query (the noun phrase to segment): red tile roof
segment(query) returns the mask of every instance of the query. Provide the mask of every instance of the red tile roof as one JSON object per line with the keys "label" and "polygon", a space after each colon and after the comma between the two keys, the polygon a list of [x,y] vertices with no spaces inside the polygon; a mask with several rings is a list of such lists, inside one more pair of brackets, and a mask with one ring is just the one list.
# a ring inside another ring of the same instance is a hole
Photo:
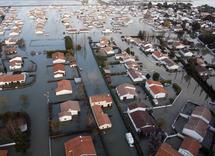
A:
{"label": "red tile roof", "polygon": [[197,106],[199,107],[196,107],[192,113],[192,115],[195,114],[193,115],[198,115],[203,117],[209,121],[210,122],[212,117],[211,113],[206,107],[202,106]]}
{"label": "red tile roof", "polygon": [[73,101],[70,100],[66,101],[60,104],[61,113],[62,112],[70,110],[68,109],[80,111],[80,105],[79,101]]}
{"label": "red tile roof", "polygon": [[57,92],[63,90],[72,90],[72,86],[69,80],[61,80],[57,82],[57,87],[55,91]]}
{"label": "red tile roof", "polygon": [[184,128],[185,128],[195,131],[204,138],[207,132],[208,124],[206,123],[201,119],[195,117],[191,117],[187,123],[185,124]]}
{"label": "red tile roof", "polygon": [[123,83],[125,84],[122,84],[116,87],[116,89],[118,92],[119,96],[122,96],[128,94],[136,95],[136,87],[134,85],[127,83]]}
{"label": "red tile roof", "polygon": [[94,116],[97,122],[98,126],[101,126],[105,124],[111,124],[111,122],[108,115],[104,113],[101,107],[97,105],[93,105],[95,106],[91,106],[92,110],[94,114]]}
{"label": "red tile roof", "polygon": [[84,156],[82,155],[89,156],[96,156],[96,151],[93,143],[92,138],[91,136],[78,136],[65,142],[64,144],[66,156]]}
{"label": "red tile roof", "polygon": [[0,150],[0,156],[7,156],[8,152],[7,150]]}
{"label": "red tile roof", "polygon": [[0,75],[0,82],[10,82],[17,81],[21,81],[25,80],[25,75],[23,74],[16,74],[12,75],[4,74],[2,75]]}
{"label": "red tile roof", "polygon": [[180,147],[182,149],[189,151],[191,153],[192,153],[193,156],[197,156],[200,148],[201,148],[201,144],[196,140],[192,138],[188,137],[184,138],[184,139]]}
{"label": "red tile roof", "polygon": [[159,51],[155,51],[154,53],[153,51],[153,55],[154,55],[158,58],[165,56],[166,56],[166,55]]}
{"label": "red tile roof", "polygon": [[172,146],[166,143],[164,143],[162,144],[161,145],[155,156],[182,156],[178,153],[180,152],[178,152],[174,149],[171,147]]}
{"label": "red tile roof", "polygon": [[112,102],[112,98],[110,94],[109,94],[103,93],[105,94],[100,94],[92,96],[89,97],[93,103],[98,102],[104,101],[108,102]]}
{"label": "red tile roof", "polygon": [[60,59],[65,59],[64,53],[60,52],[56,52],[52,54],[52,58],[53,60]]}
{"label": "red tile roof", "polygon": [[53,64],[53,71],[56,72],[60,70],[61,71],[65,71],[65,67],[64,64],[59,64],[61,63],[57,64]]}
{"label": "red tile roof", "polygon": [[163,88],[165,87],[157,86],[153,86],[149,87],[151,91],[155,94],[162,93],[167,93],[167,91]]}
{"label": "red tile roof", "polygon": [[150,84],[162,85],[159,81],[149,80],[145,81],[148,83],[146,84],[152,85]]}

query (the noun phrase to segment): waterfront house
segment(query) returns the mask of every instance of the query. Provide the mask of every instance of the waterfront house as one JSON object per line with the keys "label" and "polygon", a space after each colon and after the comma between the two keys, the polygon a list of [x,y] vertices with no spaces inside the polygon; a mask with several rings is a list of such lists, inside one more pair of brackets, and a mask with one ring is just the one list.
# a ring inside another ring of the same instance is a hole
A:
{"label": "waterfront house", "polygon": [[156,156],[181,156],[181,154],[173,148],[172,147],[172,146],[166,143],[162,143],[157,152],[155,155]]}
{"label": "waterfront house", "polygon": [[67,121],[72,120],[72,116],[77,115],[79,114],[80,110],[80,105],[79,101],[73,101],[70,100],[66,101],[62,103],[60,103],[60,108],[61,112],[57,115],[59,115],[59,121],[64,122],[62,121]]}
{"label": "waterfront house", "polygon": [[61,81],[57,81],[57,88],[55,89],[56,95],[59,95],[72,94],[72,86],[69,80],[59,80]]}
{"label": "waterfront house", "polygon": [[65,76],[66,72],[65,69],[64,64],[59,63],[57,64],[53,64],[53,68],[54,78],[63,78],[61,77]]}
{"label": "waterfront house", "polygon": [[134,99],[136,95],[136,87],[134,85],[127,83],[123,83],[125,84],[122,84],[116,87],[116,91],[119,98],[121,100]]}
{"label": "waterfront house", "polygon": [[109,118],[108,114],[105,114],[102,109],[101,106],[97,105],[93,105],[95,106],[91,106],[93,114],[97,124],[98,128],[101,130],[107,129],[112,127],[112,124]]}
{"label": "waterfront house", "polygon": [[196,140],[192,138],[188,137],[185,137],[183,140],[182,144],[181,144],[179,149],[178,151],[181,155],[186,156],[198,156],[199,150],[201,148],[201,144]]}
{"label": "waterfront house", "polygon": [[132,80],[134,82],[141,82],[147,79],[146,78],[140,71],[139,71],[132,69],[128,69],[127,72],[129,76]]}
{"label": "waterfront house", "polygon": [[18,56],[16,57],[15,57],[9,60],[9,68],[10,70],[14,70],[21,69],[23,64],[23,60],[22,57]]}
{"label": "waterfront house", "polygon": [[104,36],[102,37],[101,38],[99,43],[99,47],[103,48],[109,45],[109,40]]}
{"label": "waterfront house", "polygon": [[166,59],[162,59],[161,63],[164,64],[165,68],[170,71],[178,70],[179,68],[179,66],[173,61],[169,58],[164,58]]}
{"label": "waterfront house", "polygon": [[137,132],[147,136],[147,135],[151,135],[149,134],[153,133],[158,130],[158,128],[156,124],[154,119],[149,114],[146,110],[146,109],[145,105],[141,104],[132,104],[128,106],[127,111],[129,117],[136,131]]}
{"label": "waterfront house", "polygon": [[195,108],[192,113],[191,116],[194,117],[198,118],[202,120],[206,123],[209,124],[212,118],[212,114],[211,114],[210,110],[203,106],[199,106],[195,107]]}
{"label": "waterfront house", "polygon": [[186,49],[183,49],[179,51],[179,53],[181,56],[186,58],[187,57],[192,57],[193,55],[193,54],[190,50]]}
{"label": "waterfront house", "polygon": [[145,87],[149,92],[152,97],[156,99],[161,98],[165,98],[167,96],[167,92],[164,87],[159,81],[147,80],[145,84]]}
{"label": "waterfront house", "polygon": [[199,118],[194,117],[190,117],[188,121],[185,125],[182,131],[183,133],[184,134],[190,137],[199,141],[200,142],[202,142],[203,141],[205,136],[207,132],[208,127],[209,125],[201,119]]}
{"label": "waterfront house", "polygon": [[5,44],[8,45],[15,45],[17,43],[18,39],[12,38],[7,38],[9,39],[5,39]]}
{"label": "waterfront house", "polygon": [[197,72],[198,72],[200,76],[204,77],[208,77],[209,73],[208,69],[204,66],[196,65],[195,68]]}
{"label": "waterfront house", "polygon": [[138,70],[139,68],[139,66],[136,62],[130,61],[126,62],[124,63],[126,64],[124,64],[127,69],[129,69]]}
{"label": "waterfront house", "polygon": [[66,60],[65,59],[64,53],[60,52],[55,52],[52,54],[53,64],[60,63],[65,63]]}
{"label": "waterfront house", "polygon": [[102,107],[106,107],[111,106],[113,102],[112,99],[111,95],[106,93],[102,94],[100,94],[91,96],[89,97],[89,101],[91,106],[98,105]]}
{"label": "waterfront house", "polygon": [[169,57],[167,55],[162,53],[163,52],[157,51],[156,51],[152,53],[152,57],[156,59],[158,61],[160,61],[167,58]]}
{"label": "waterfront house", "polygon": [[94,146],[93,141],[91,136],[77,136],[65,142],[64,145],[66,156],[96,156],[96,151]]}
{"label": "waterfront house", "polygon": [[2,74],[4,75],[0,75],[0,86],[1,86],[13,83],[24,83],[26,80],[26,75],[24,74],[16,74],[12,75],[8,74]]}
{"label": "waterfront house", "polygon": [[17,53],[16,48],[17,47],[12,47],[8,46],[10,47],[6,46],[5,45],[4,50],[5,54],[8,55],[16,54]]}
{"label": "waterfront house", "polygon": [[106,54],[107,55],[113,55],[115,53],[112,47],[108,46],[102,49]]}
{"label": "waterfront house", "polygon": [[8,150],[0,150],[0,156],[7,156],[8,154]]}

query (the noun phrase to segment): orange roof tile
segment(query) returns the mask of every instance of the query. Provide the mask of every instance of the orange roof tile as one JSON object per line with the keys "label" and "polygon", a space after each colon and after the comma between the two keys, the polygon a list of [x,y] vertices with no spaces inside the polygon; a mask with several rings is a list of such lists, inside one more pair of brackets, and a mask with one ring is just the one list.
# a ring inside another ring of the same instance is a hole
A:
{"label": "orange roof tile", "polygon": [[161,145],[155,156],[182,156],[178,153],[180,152],[178,152],[174,149],[171,147],[172,146],[166,143],[164,143],[162,144]]}

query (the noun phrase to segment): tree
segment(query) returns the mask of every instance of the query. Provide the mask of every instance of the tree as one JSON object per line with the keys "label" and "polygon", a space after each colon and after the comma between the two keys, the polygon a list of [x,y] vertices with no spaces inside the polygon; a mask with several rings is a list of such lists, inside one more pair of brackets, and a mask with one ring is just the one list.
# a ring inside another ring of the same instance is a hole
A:
{"label": "tree", "polygon": [[66,50],[70,50],[73,49],[73,42],[71,37],[69,36],[65,36],[64,38],[65,42],[65,46]]}
{"label": "tree", "polygon": [[131,51],[129,47],[125,50],[128,54],[131,54]]}
{"label": "tree", "polygon": [[196,21],[192,23],[192,28],[193,32],[195,32],[199,30],[200,30],[201,26],[197,21]]}
{"label": "tree", "polygon": [[156,72],[152,74],[154,75],[152,77],[154,81],[158,81],[160,76],[160,74]]}
{"label": "tree", "polygon": [[148,9],[152,8],[152,3],[150,1],[148,4]]}

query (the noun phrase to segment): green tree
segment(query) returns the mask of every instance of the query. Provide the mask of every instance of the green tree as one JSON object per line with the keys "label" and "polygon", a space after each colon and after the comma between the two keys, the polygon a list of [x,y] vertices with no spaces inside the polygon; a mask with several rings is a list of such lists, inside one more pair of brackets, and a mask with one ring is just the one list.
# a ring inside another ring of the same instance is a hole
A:
{"label": "green tree", "polygon": [[65,42],[65,46],[66,50],[70,50],[73,49],[73,42],[71,37],[69,36],[65,36],[64,38]]}
{"label": "green tree", "polygon": [[192,23],[192,28],[193,32],[195,32],[199,30],[200,30],[201,26],[197,21]]}
{"label": "green tree", "polygon": [[160,74],[156,72],[152,74],[154,75],[152,77],[154,81],[158,81],[160,77]]}

